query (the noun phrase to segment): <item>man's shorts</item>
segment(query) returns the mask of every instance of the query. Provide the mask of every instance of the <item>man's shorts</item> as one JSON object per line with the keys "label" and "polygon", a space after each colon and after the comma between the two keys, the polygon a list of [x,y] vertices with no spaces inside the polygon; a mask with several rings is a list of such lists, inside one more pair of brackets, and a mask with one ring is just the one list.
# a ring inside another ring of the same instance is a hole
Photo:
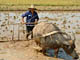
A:
{"label": "man's shorts", "polygon": [[32,30],[33,30],[34,26],[26,26],[26,29],[29,34]]}

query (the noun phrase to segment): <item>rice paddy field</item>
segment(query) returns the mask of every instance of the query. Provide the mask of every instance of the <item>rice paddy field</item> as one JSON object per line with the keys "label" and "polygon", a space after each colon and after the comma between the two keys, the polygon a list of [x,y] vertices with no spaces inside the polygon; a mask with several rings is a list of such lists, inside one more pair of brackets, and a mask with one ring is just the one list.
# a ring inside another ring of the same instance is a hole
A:
{"label": "rice paddy field", "polygon": [[31,4],[35,4],[37,9],[42,10],[55,10],[62,9],[67,10],[65,9],[70,10],[79,10],[80,6],[80,0],[0,0],[0,10],[27,10],[27,9]]}

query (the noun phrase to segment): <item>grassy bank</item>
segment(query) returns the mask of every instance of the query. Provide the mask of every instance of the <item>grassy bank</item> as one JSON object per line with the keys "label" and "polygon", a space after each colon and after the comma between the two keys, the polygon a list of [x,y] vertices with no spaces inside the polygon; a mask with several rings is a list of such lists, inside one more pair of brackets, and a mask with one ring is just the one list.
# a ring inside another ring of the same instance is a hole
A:
{"label": "grassy bank", "polygon": [[80,0],[0,0],[0,10],[27,10],[27,9],[31,4],[35,4],[37,9],[42,10],[52,10],[56,9],[54,10],[59,9],[57,10],[61,9],[63,10],[70,9],[74,9],[74,10],[78,9],[79,11],[80,7]]}

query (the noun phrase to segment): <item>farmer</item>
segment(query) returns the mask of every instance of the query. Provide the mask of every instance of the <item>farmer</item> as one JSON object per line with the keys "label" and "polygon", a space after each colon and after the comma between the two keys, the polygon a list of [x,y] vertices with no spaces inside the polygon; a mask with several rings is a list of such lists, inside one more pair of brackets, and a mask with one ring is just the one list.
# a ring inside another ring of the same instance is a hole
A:
{"label": "farmer", "polygon": [[[37,9],[33,6],[35,5],[31,5],[31,7],[27,9],[29,10],[23,14],[22,15],[22,23],[24,23],[24,17],[26,17],[26,25],[27,33],[26,37],[28,40],[28,36],[32,33],[32,31],[34,27],[38,22],[39,18],[37,12],[35,10]],[[33,37],[31,34],[31,38]]]}

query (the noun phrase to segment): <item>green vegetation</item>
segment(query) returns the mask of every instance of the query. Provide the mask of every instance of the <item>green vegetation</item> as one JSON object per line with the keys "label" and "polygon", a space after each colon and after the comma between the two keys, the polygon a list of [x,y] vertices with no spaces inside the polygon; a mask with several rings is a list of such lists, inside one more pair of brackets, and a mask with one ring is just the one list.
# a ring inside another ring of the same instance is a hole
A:
{"label": "green vegetation", "polygon": [[[80,6],[80,0],[0,0],[0,10],[16,10],[14,9],[18,10],[23,9],[21,10],[26,10],[29,5],[34,4],[38,7],[36,8],[41,8],[44,9],[40,6],[57,6],[63,8],[66,6],[68,6],[66,9],[70,6],[73,7],[71,6]],[[51,8],[46,8],[49,9],[53,9]],[[77,7],[79,8],[80,8],[80,7]],[[55,9],[55,8],[54,7],[54,9]]]}
{"label": "green vegetation", "polygon": [[30,4],[43,5],[64,5],[62,6],[67,5],[80,5],[80,0],[0,0],[0,4],[4,5],[2,4],[15,5],[21,5]]}

